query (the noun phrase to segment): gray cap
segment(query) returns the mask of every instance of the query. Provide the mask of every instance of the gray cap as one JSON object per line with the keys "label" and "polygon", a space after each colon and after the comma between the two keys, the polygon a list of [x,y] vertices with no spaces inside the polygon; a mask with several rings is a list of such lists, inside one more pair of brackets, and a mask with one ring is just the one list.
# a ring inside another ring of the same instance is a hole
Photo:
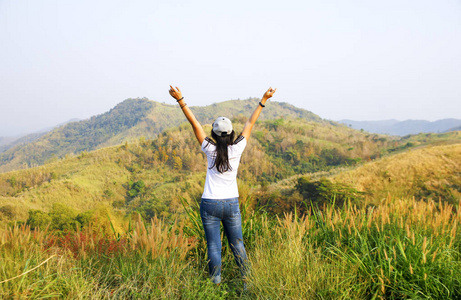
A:
{"label": "gray cap", "polygon": [[213,132],[219,136],[222,136],[223,133],[227,134],[227,135],[231,134],[231,133],[233,129],[231,121],[228,118],[224,117],[218,117],[213,124]]}

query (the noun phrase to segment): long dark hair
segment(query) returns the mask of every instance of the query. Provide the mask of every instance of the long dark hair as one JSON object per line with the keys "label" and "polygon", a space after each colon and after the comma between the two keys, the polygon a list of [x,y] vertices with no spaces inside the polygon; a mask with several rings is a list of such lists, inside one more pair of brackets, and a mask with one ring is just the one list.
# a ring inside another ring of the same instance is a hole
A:
{"label": "long dark hair", "polygon": [[216,141],[216,155],[213,164],[210,169],[216,166],[216,169],[221,173],[232,170],[232,168],[230,165],[228,155],[228,145],[233,144],[235,135],[234,129],[230,134],[223,133],[222,136],[218,136],[212,129],[211,131],[212,138]]}

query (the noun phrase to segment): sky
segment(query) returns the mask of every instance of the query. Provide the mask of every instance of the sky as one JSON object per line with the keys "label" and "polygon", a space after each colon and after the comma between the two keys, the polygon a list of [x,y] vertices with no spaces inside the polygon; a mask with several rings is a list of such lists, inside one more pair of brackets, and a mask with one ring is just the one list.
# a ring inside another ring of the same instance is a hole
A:
{"label": "sky", "polygon": [[146,97],[155,101],[176,104],[168,94],[169,84],[180,87],[189,105],[206,105],[227,100],[261,96],[270,86],[278,89],[272,101],[287,102],[332,120],[349,119],[356,120],[413,119],[436,120],[446,118],[461,118],[461,0],[395,0],[377,1],[361,0],[294,0],[274,1],[240,0],[228,1],[182,0],[126,1],[0,0],[0,136],[9,136],[36,131],[75,118],[84,119],[107,111],[127,98]]}

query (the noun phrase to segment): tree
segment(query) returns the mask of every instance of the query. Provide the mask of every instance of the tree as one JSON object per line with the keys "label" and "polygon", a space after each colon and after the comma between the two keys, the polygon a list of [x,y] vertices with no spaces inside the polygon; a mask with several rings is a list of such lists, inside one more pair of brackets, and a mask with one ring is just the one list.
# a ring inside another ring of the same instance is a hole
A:
{"label": "tree", "polygon": [[50,225],[51,221],[51,217],[46,213],[42,211],[38,210],[29,210],[29,216],[26,222],[26,224],[30,226],[33,229],[39,228],[43,229]]}
{"label": "tree", "polygon": [[72,230],[81,225],[77,220],[77,214],[74,210],[67,206],[63,204],[59,203],[54,203],[52,209],[49,214],[51,218],[51,229],[64,230]]}
{"label": "tree", "polygon": [[128,197],[133,198],[134,198],[139,195],[144,193],[145,189],[145,185],[144,181],[140,180],[139,180],[135,182],[131,180],[128,183],[128,189],[127,193]]}
{"label": "tree", "polygon": [[174,169],[179,170],[181,170],[183,166],[183,163],[181,157],[177,156],[175,156],[173,160],[173,165]]}

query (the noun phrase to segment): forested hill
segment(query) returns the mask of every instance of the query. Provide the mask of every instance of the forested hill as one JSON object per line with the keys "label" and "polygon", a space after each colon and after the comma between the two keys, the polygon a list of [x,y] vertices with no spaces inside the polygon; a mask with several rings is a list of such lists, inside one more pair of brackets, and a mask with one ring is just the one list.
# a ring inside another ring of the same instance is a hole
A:
{"label": "forested hill", "polygon": [[44,135],[54,129],[62,126],[68,123],[73,122],[80,121],[76,117],[65,122],[63,122],[52,127],[44,128],[40,130],[24,135],[13,137],[0,137],[0,153],[4,152],[13,147],[30,143]]}
{"label": "forested hill", "polygon": [[[0,213],[5,205],[13,206],[20,219],[25,220],[29,209],[49,210],[53,203],[61,203],[79,210],[91,209],[105,203],[127,212],[138,209],[146,205],[158,215],[170,215],[181,209],[180,197],[191,200],[201,196],[206,169],[206,160],[188,124],[184,123],[178,127],[168,129],[153,140],[141,138],[119,145],[82,153],[37,167],[0,174]],[[337,126],[328,122],[317,122],[300,119],[280,119],[261,121],[256,125],[246,147],[239,170],[239,188],[242,199],[246,198],[253,186],[266,185],[295,175],[321,171],[326,171],[339,166],[349,166],[378,157],[393,150],[400,143],[388,137],[363,133],[344,126]],[[236,131],[242,130],[244,124],[237,120],[234,125]],[[211,131],[211,125],[204,125],[205,131]]]}
{"label": "forested hill", "polygon": [[[143,98],[139,99],[128,99],[120,103],[107,112],[82,121],[69,123],[53,130],[33,141],[13,147],[0,154],[0,172],[4,172],[39,165],[56,160],[70,153],[77,154],[83,151],[89,151],[108,146],[115,145],[143,136],[147,138],[153,138],[166,129],[177,126],[186,121],[181,111],[177,106],[160,103]],[[201,124],[210,124],[218,115],[224,115],[230,118],[242,120],[249,117],[259,101],[256,97],[245,100],[232,100],[201,107],[191,107]],[[320,117],[306,110],[300,109],[286,103],[274,102],[270,101],[261,116],[261,120],[281,118],[300,118],[310,121],[322,121]]]}

